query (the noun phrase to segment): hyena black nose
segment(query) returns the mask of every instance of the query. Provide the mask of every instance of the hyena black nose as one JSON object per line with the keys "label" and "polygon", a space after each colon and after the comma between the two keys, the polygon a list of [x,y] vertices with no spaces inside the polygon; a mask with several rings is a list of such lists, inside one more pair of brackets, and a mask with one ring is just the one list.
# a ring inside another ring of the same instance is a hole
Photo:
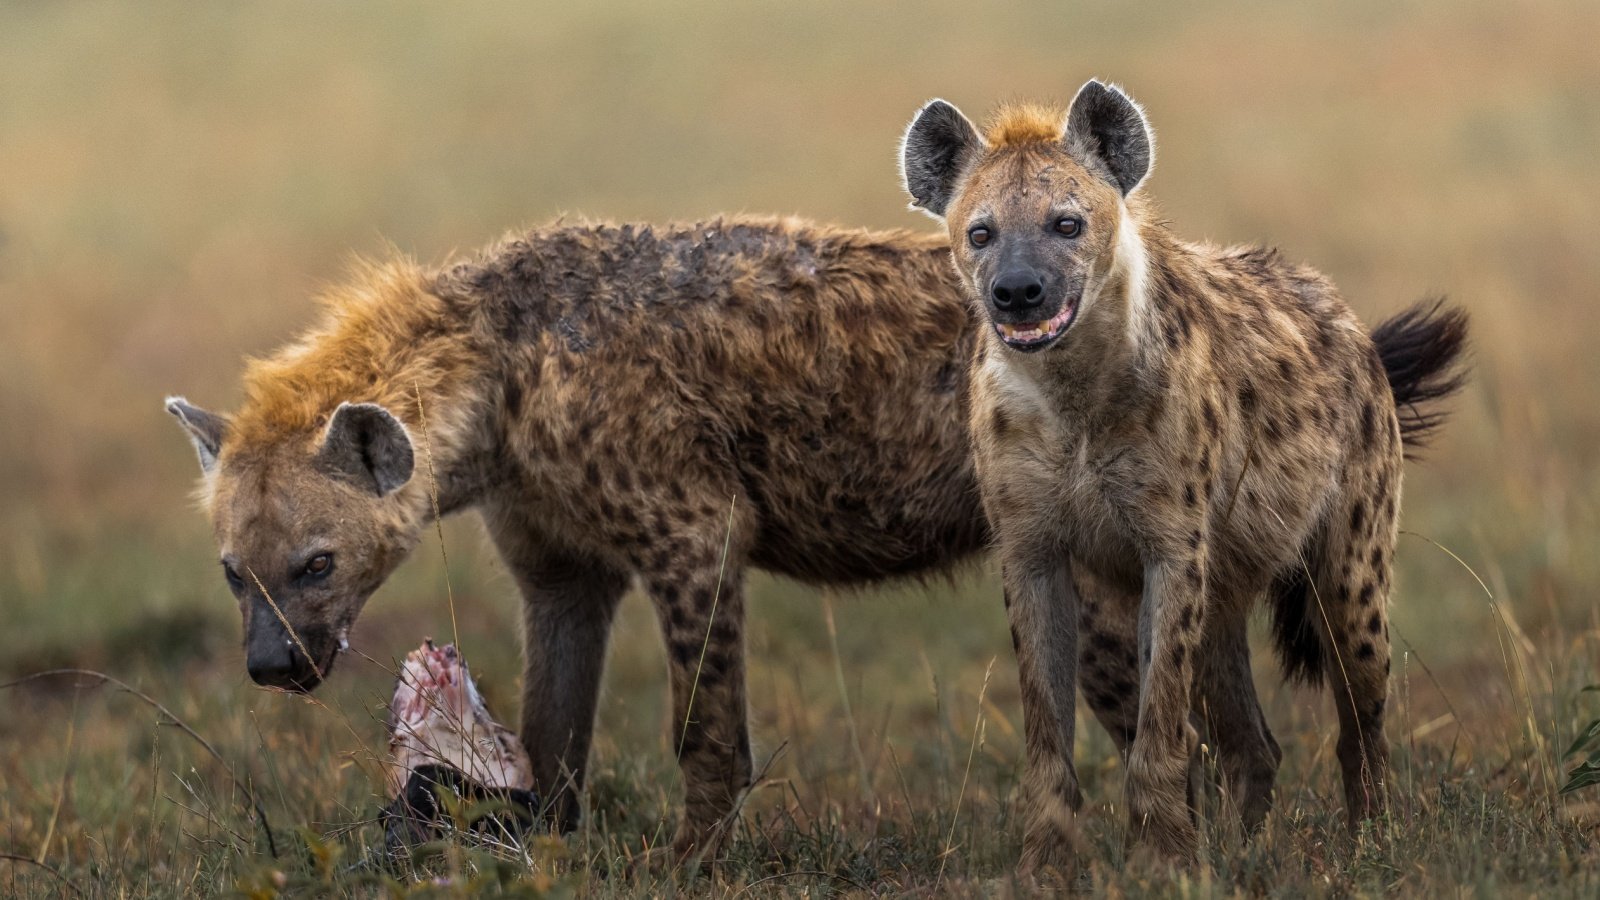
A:
{"label": "hyena black nose", "polygon": [[247,670],[251,680],[260,685],[274,687],[290,687],[296,680],[296,669],[294,655],[289,647],[277,648],[260,647],[253,645],[247,650]]}
{"label": "hyena black nose", "polygon": [[995,279],[991,289],[994,304],[998,309],[1007,311],[1032,309],[1040,305],[1044,292],[1042,283],[1037,273],[1030,269],[1015,269],[1003,273]]}
{"label": "hyena black nose", "polygon": [[246,666],[250,679],[259,685],[298,691],[308,691],[316,686],[319,675],[305,655],[297,647],[281,624],[274,620],[268,620],[250,627],[246,642]]}

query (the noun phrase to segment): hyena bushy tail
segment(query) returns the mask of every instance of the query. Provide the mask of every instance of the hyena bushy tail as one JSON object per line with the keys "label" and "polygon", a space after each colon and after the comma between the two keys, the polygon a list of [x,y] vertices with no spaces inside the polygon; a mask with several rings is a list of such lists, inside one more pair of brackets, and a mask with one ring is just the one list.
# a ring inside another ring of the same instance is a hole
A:
{"label": "hyena bushy tail", "polygon": [[1462,362],[1467,343],[1468,317],[1464,310],[1446,306],[1441,298],[1419,303],[1381,323],[1371,334],[1394,396],[1403,442],[1408,458],[1414,458],[1414,452],[1423,447],[1445,420],[1446,412],[1438,403],[1461,389],[1468,375]]}
{"label": "hyena bushy tail", "polygon": [[[1419,303],[1382,322],[1371,334],[1393,394],[1406,458],[1414,458],[1448,416],[1441,403],[1462,388],[1468,375],[1462,361],[1467,346],[1468,316],[1464,310],[1446,306],[1440,298]],[[1324,649],[1313,626],[1310,587],[1304,569],[1283,574],[1271,588],[1273,633],[1284,675],[1290,680],[1313,686],[1320,684],[1324,675]]]}

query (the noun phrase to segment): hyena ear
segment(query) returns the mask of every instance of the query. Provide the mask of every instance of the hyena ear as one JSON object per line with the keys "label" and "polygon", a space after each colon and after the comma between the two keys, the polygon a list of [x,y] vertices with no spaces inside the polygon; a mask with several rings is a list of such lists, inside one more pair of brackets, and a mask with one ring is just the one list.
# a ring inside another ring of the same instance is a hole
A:
{"label": "hyena ear", "polygon": [[331,417],[317,458],[319,463],[335,474],[372,490],[379,496],[387,495],[405,484],[412,475],[414,463],[412,442],[404,426],[382,406],[370,403],[342,403]]}
{"label": "hyena ear", "polygon": [[165,400],[165,409],[174,416],[189,436],[196,449],[203,472],[209,474],[215,467],[227,424],[226,419],[189,404],[184,397],[171,396]]}
{"label": "hyena ear", "polygon": [[903,140],[901,157],[904,186],[913,198],[912,208],[919,208],[937,217],[943,217],[962,175],[984,146],[982,139],[962,113],[949,103],[935,98],[921,109],[908,128]]}
{"label": "hyena ear", "polygon": [[1080,89],[1070,108],[1063,138],[1069,152],[1078,159],[1097,161],[1107,169],[1112,183],[1126,196],[1132,193],[1148,175],[1153,165],[1154,139],[1143,110],[1117,87],[1090,80]]}

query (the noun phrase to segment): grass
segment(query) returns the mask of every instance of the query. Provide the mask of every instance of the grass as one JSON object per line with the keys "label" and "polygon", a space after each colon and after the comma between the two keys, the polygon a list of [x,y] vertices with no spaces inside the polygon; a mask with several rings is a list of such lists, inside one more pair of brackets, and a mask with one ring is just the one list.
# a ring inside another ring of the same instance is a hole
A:
{"label": "grass", "polygon": [[[1125,83],[1150,111],[1162,145],[1151,188],[1183,235],[1270,241],[1324,269],[1369,322],[1441,289],[1475,315],[1474,379],[1428,461],[1409,467],[1393,629],[1398,650],[1390,727],[1396,798],[1387,820],[1354,840],[1344,833],[1329,699],[1285,688],[1261,653],[1257,682],[1286,758],[1266,832],[1246,844],[1223,812],[1205,834],[1205,866],[1182,876],[1123,854],[1120,761],[1092,721],[1081,721],[1077,756],[1086,797],[1087,886],[1110,895],[1594,895],[1600,792],[1556,793],[1574,762],[1559,758],[1600,709],[1600,583],[1600,356],[1600,258],[1587,245],[1600,226],[1598,9],[1583,2],[1084,6],[651,4],[632,1],[488,9],[359,3],[312,7],[91,3],[0,6],[0,396],[0,603],[8,635],[0,682],[55,668],[88,668],[118,678],[167,710],[94,679],[52,676],[0,691],[0,891],[8,895],[467,894],[477,890],[634,897],[685,887],[715,895],[1008,894],[1021,842],[1014,807],[1022,756],[1016,679],[994,574],[982,565],[950,582],[827,598],[759,576],[750,591],[751,720],[762,779],[715,872],[686,886],[623,865],[669,837],[679,799],[660,639],[644,599],[627,599],[613,641],[583,830],[515,848],[461,844],[410,872],[372,869],[391,660],[426,635],[458,635],[493,710],[512,720],[518,695],[515,590],[469,518],[444,524],[448,560],[421,552],[370,603],[339,670],[311,700],[251,688],[206,524],[189,505],[193,455],[158,405],[168,392],[224,408],[236,400],[240,355],[268,351],[307,321],[316,285],[339,276],[346,254],[398,247],[429,260],[484,243],[503,228],[567,213],[650,220],[769,210],[880,227],[928,227],[904,212],[893,160],[900,127],[927,97],[941,94],[975,115],[1010,96],[1066,98],[1090,74]],[[270,824],[275,858],[249,797]]]}

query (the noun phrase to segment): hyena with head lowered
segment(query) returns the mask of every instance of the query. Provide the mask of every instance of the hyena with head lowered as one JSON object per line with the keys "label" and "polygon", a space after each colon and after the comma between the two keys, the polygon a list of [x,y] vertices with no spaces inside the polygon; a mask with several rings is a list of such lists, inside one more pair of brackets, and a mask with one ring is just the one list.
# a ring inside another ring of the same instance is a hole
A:
{"label": "hyena with head lowered", "polygon": [[[531,757],[536,787],[570,828],[584,777],[609,629],[623,592],[637,579],[656,605],[669,653],[674,734],[686,789],[686,813],[674,845],[679,852],[706,851],[753,775],[746,723],[743,572],[751,565],[813,584],[853,585],[946,569],[987,542],[966,429],[968,366],[976,334],[941,237],[835,229],[791,221],[733,220],[673,227],[556,226],[511,238],[465,262],[433,271],[402,262],[368,269],[328,298],[329,319],[294,345],[248,368],[243,408],[225,418],[173,398],[167,404],[199,449],[204,499],[244,622],[249,675],[260,684],[310,691],[326,676],[366,599],[415,545],[437,502],[443,513],[477,508],[525,598],[522,739]],[[1115,636],[1121,651],[1110,683],[1134,682],[1132,627]],[[1132,724],[1106,719],[1116,735]]]}
{"label": "hyena with head lowered", "polygon": [[[1091,80],[1066,110],[1008,107],[982,135],[953,107],[938,100],[924,107],[908,130],[903,151],[905,182],[915,204],[946,222],[958,273],[985,325],[972,387],[971,419],[979,481],[1001,563],[1022,684],[1026,743],[1024,866],[1071,866],[1076,789],[1070,713],[1080,641],[1086,666],[1092,666],[1102,624],[1137,619],[1138,696],[1098,696],[1101,705],[1132,704],[1137,714],[1126,779],[1131,831],[1174,858],[1191,860],[1197,849],[1191,774],[1199,742],[1190,709],[1205,714],[1248,825],[1264,816],[1279,754],[1260,717],[1243,649],[1248,609],[1261,597],[1270,601],[1288,674],[1330,682],[1341,726],[1338,748],[1351,824],[1382,808],[1387,753],[1383,725],[1390,662],[1387,617],[1404,451],[1440,422],[1428,405],[1459,388],[1465,315],[1436,305],[1405,312],[1368,334],[1323,275],[1259,248],[1221,248],[1182,241],[1170,233],[1138,191],[1153,165],[1153,141],[1143,111],[1117,89]],[[1088,577],[1099,595],[1080,597],[1073,585]]]}

